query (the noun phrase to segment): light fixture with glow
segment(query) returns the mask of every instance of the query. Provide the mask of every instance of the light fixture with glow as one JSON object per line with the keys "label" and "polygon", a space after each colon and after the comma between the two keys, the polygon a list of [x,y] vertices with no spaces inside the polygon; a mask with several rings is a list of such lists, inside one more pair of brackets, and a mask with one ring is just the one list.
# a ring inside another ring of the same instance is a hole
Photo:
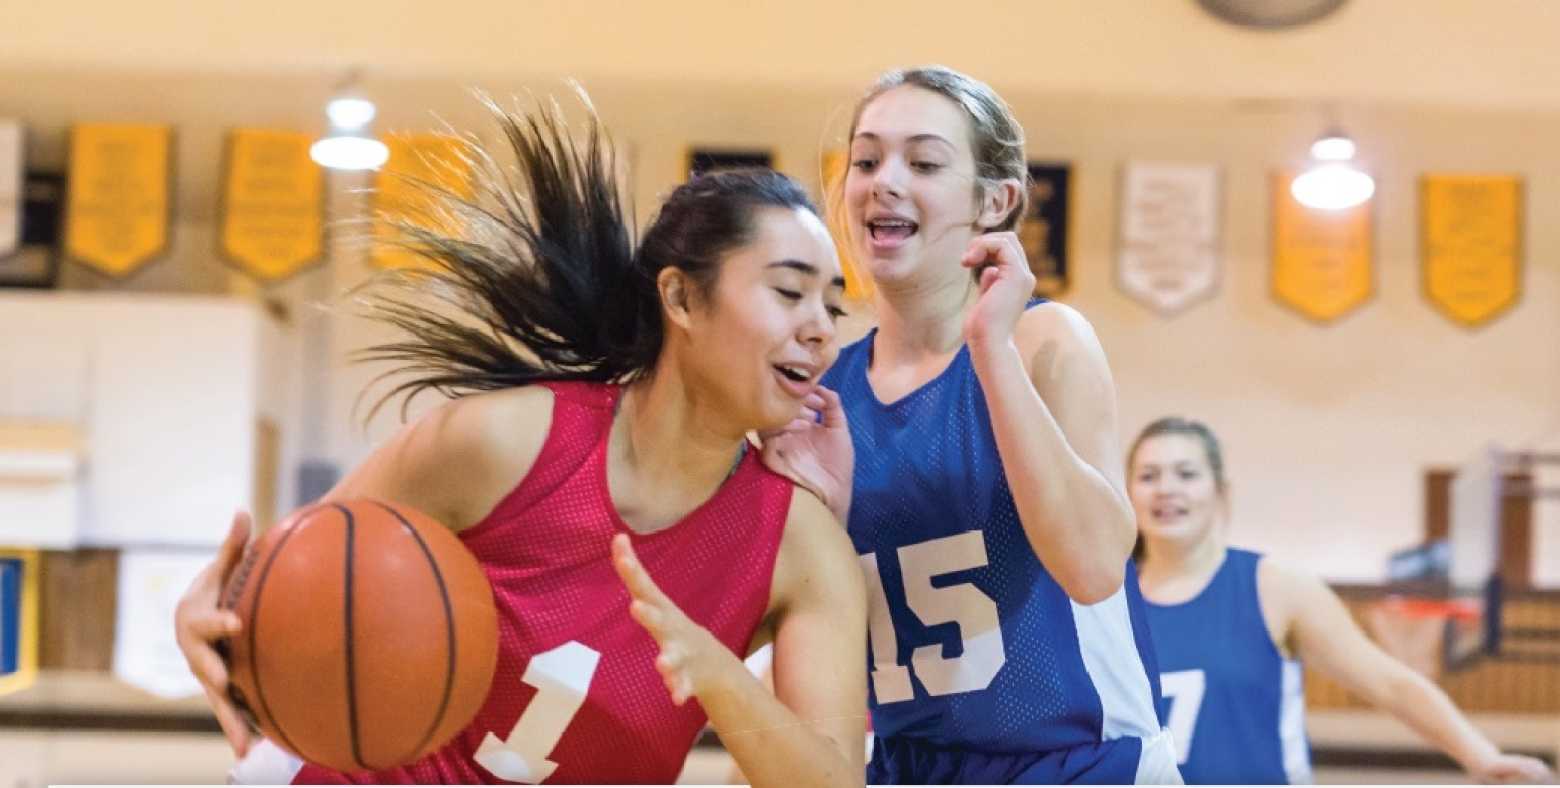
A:
{"label": "light fixture with glow", "polygon": [[376,113],[375,104],[355,90],[351,79],[327,105],[326,114],[330,121],[330,133],[313,144],[310,149],[310,158],[322,166],[333,169],[358,171],[379,169],[387,160],[389,155],[387,145],[369,135],[369,125]]}
{"label": "light fixture with glow", "polygon": [[1355,207],[1369,200],[1374,193],[1375,185],[1372,177],[1352,164],[1357,147],[1351,138],[1335,128],[1322,135],[1311,147],[1312,165],[1291,183],[1291,194],[1302,204],[1313,209],[1337,211]]}
{"label": "light fixture with glow", "polygon": [[361,130],[366,128],[376,115],[376,108],[372,101],[358,95],[338,95],[327,104],[326,113],[333,128],[347,130]]}

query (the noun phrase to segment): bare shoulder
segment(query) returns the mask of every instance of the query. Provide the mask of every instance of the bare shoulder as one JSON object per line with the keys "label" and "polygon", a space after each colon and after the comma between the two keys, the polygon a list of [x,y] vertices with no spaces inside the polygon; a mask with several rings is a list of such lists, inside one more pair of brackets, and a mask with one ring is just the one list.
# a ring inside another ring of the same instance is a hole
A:
{"label": "bare shoulder", "polygon": [[783,556],[788,546],[805,556],[812,556],[824,561],[855,561],[854,549],[844,529],[824,503],[811,492],[800,486],[794,486],[781,547]]}
{"label": "bare shoulder", "polygon": [[422,417],[411,429],[428,433],[428,445],[435,456],[428,459],[457,464],[478,460],[506,467],[511,470],[528,470],[543,446],[550,427],[553,402],[553,393],[543,386],[526,386],[465,396],[444,404]]}
{"label": "bare shoulder", "polygon": [[1291,651],[1292,639],[1291,634],[1299,617],[1304,611],[1316,609],[1335,595],[1323,580],[1312,573],[1265,556],[1257,564],[1257,587],[1260,606],[1271,635],[1287,654]]}
{"label": "bare shoulder", "polygon": [[1120,472],[1121,460],[1117,443],[1116,388],[1106,354],[1091,324],[1077,309],[1057,302],[1047,302],[1025,310],[1015,330],[1015,344],[1030,380],[1071,442],[1085,460],[1114,480]]}
{"label": "bare shoulder", "polygon": [[1271,596],[1275,599],[1291,601],[1316,593],[1330,593],[1330,589],[1323,580],[1314,574],[1289,564],[1278,561],[1268,556],[1263,556],[1257,564],[1258,592],[1265,598]]}
{"label": "bare shoulder", "polygon": [[843,605],[858,597],[864,602],[865,586],[854,548],[844,528],[824,504],[810,492],[795,486],[776,563],[770,608],[775,609],[809,599],[836,600]]}
{"label": "bare shoulder", "polygon": [[788,534],[794,529],[810,534],[817,534],[812,538],[821,538],[828,540],[838,538],[848,544],[844,529],[827,507],[818,497],[804,487],[793,484],[791,503],[787,513],[786,529]]}
{"label": "bare shoulder", "polygon": [[554,392],[543,386],[525,386],[468,396],[451,404],[459,411],[451,416],[452,423],[458,423],[456,444],[462,455],[449,457],[449,469],[465,468],[475,486],[462,518],[468,525],[480,521],[529,473],[541,453],[550,432],[554,402]]}
{"label": "bare shoulder", "polygon": [[1030,357],[1047,343],[1058,343],[1064,348],[1076,343],[1090,343],[1097,344],[1098,340],[1092,325],[1082,313],[1075,308],[1056,301],[1048,301],[1025,310],[1020,317],[1015,330],[1015,340],[1026,358]]}
{"label": "bare shoulder", "polygon": [[529,386],[461,397],[434,408],[406,426],[339,484],[330,497],[380,497],[414,505],[457,531],[480,521],[530,470],[545,443],[551,421],[553,394],[545,387]]}
{"label": "bare shoulder", "polygon": [[550,431],[554,401],[554,393],[545,386],[524,386],[469,396],[455,402],[455,406],[468,409],[467,419],[477,434],[471,438],[495,457],[506,457],[512,462],[521,462],[528,468],[540,452]]}
{"label": "bare shoulder", "polygon": [[1058,301],[1048,300],[1024,310],[1018,323],[1022,329],[1025,325],[1040,326],[1048,326],[1052,328],[1067,328],[1088,327],[1089,323],[1082,313],[1074,307]]}

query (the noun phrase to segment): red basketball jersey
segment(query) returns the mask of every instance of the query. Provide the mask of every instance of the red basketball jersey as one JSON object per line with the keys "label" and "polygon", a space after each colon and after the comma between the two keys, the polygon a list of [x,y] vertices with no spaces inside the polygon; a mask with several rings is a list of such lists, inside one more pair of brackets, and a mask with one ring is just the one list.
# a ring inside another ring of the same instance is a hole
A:
{"label": "red basketball jersey", "polygon": [[774,565],[793,490],[792,483],[764,468],[754,450],[746,453],[731,476],[708,501],[673,526],[646,536],[632,534],[610,501],[605,473],[608,436],[621,387],[601,384],[550,383],[556,400],[549,434],[530,474],[482,521],[459,535],[482,565],[492,585],[499,618],[499,655],[491,690],[476,719],[447,746],[409,766],[377,773],[339,774],[308,764],[294,778],[293,783],[672,783],[707,718],[695,700],[676,708],[653,663],[659,652],[655,641],[628,615],[629,595],[610,562],[610,541],[617,533],[630,533],[637,554],[656,584],[692,618],[739,655],[746,648],[766,612]]}

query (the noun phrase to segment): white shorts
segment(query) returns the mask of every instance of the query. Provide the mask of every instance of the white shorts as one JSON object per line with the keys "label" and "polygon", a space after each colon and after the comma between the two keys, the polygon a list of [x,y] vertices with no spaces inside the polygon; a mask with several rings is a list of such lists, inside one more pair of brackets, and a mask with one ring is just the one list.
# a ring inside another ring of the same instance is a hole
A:
{"label": "white shorts", "polygon": [[1134,782],[1138,784],[1173,785],[1183,785],[1184,782],[1177,768],[1177,754],[1171,734],[1168,729],[1163,729],[1157,734],[1142,740],[1142,748]]}

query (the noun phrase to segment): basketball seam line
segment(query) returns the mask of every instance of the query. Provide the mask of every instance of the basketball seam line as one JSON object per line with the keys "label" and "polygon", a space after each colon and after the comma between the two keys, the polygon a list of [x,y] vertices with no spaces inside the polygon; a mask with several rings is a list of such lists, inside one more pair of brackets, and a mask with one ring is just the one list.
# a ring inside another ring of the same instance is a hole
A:
{"label": "basketball seam line", "polygon": [[364,761],[361,753],[355,679],[354,629],[353,622],[354,592],[353,582],[355,551],[355,519],[350,510],[338,504],[333,505],[346,518],[345,549],[345,613],[344,617],[346,676],[350,739],[353,758],[363,770],[373,770]]}
{"label": "basketball seam line", "polygon": [[254,679],[256,695],[264,713],[283,740],[288,749],[301,756],[307,757],[293,742],[286,732],[281,723],[272,713],[262,688],[261,672],[257,665],[257,655],[256,632],[258,621],[258,611],[264,586],[270,570],[274,562],[279,556],[287,543],[297,532],[297,528],[291,528],[282,536],[280,541],[268,557],[256,582],[255,594],[251,604],[250,624],[248,631],[250,672]]}
{"label": "basketball seam line", "polygon": [[447,667],[443,693],[439,708],[423,738],[413,750],[414,754],[421,751],[431,741],[447,711],[453,690],[453,685],[456,666],[456,652],[457,644],[453,608],[448,589],[438,565],[431,551],[421,536],[399,511],[379,501],[374,502],[390,513],[405,526],[418,544],[428,561],[438,586],[446,617],[447,647]]}

